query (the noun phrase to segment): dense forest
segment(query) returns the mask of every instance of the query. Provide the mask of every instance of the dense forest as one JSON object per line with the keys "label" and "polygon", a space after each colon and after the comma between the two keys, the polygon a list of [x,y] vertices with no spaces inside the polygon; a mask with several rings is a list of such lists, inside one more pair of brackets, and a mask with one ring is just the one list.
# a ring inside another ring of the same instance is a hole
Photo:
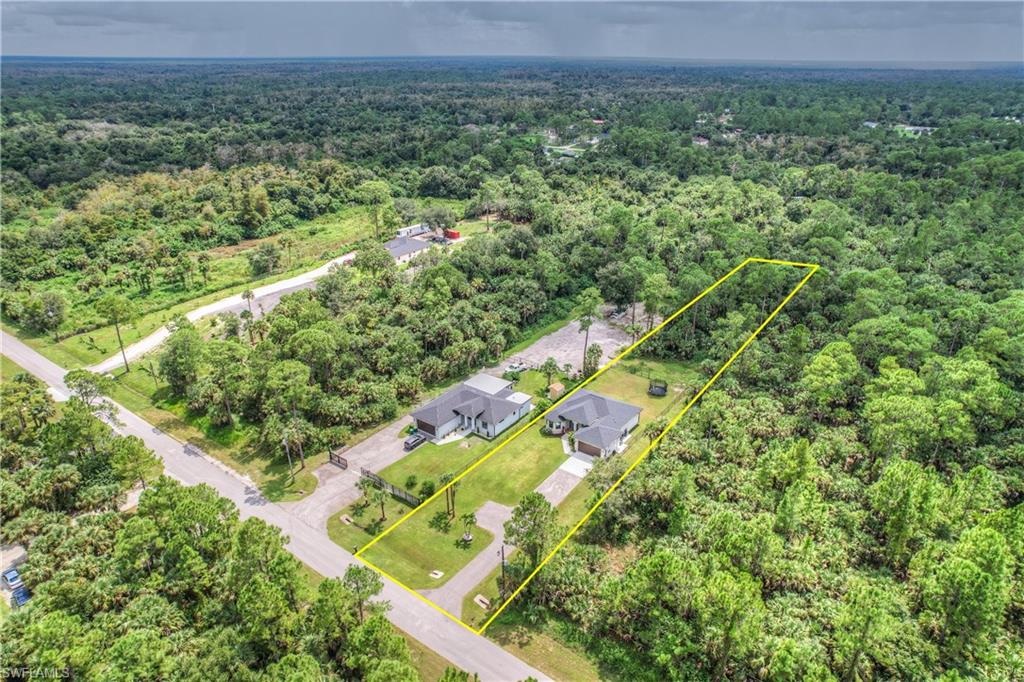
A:
{"label": "dense forest", "polygon": [[[183,300],[210,290],[211,252],[246,246],[251,277],[273,273],[332,216],[364,215],[354,267],[338,269],[259,318],[229,316],[211,329],[177,318],[153,370],[190,412],[221,428],[250,423],[272,457],[303,457],[391,419],[425,392],[501,359],[528,328],[576,315],[588,289],[622,310],[639,303],[652,318],[670,313],[749,256],[818,263],[821,269],[771,326],[494,625],[525,624],[584,654],[613,679],[1017,679],[1024,673],[1024,83],[1015,71],[934,72],[696,67],[591,62],[401,60],[274,63],[63,63],[15,61],[3,65],[3,323],[29,336],[66,338],[118,320],[118,299],[155,309],[161,287]],[[32,379],[4,377],[3,472],[4,538],[30,545],[26,582],[41,596],[3,625],[9,661],[70,665],[88,679],[187,677],[174,658],[186,654],[228,677],[283,676],[288,670],[379,680],[411,677],[408,653],[376,607],[362,613],[372,588],[360,574],[309,591],[276,530],[238,515],[212,492],[158,480],[130,513],[117,511],[119,496],[152,469],[143,447],[112,436],[95,417],[102,380],[80,374],[75,398],[57,411]],[[750,277],[738,295],[724,295],[700,307],[686,333],[664,337],[650,352],[685,357],[757,325],[780,281]],[[379,245],[395,226],[421,219],[426,201],[487,225],[458,248],[430,250],[412,273],[398,269]],[[598,464],[588,482],[600,492],[621,474],[622,461]],[[198,531],[184,538],[179,518],[197,515]]]}

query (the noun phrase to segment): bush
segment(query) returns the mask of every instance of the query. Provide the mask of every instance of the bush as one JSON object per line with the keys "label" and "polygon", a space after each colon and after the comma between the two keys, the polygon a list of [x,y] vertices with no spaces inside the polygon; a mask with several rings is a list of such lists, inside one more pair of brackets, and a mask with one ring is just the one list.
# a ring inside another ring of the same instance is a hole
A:
{"label": "bush", "polygon": [[424,480],[420,487],[418,496],[422,499],[427,499],[435,493],[436,489],[436,484],[431,480]]}
{"label": "bush", "polygon": [[417,482],[417,476],[414,474],[410,474],[405,481],[404,487],[408,490],[412,490],[415,489]]}

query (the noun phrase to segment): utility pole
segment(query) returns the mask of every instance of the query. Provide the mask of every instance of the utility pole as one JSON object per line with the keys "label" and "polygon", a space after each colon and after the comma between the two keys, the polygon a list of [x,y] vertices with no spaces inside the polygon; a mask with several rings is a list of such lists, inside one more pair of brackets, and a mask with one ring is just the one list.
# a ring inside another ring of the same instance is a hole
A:
{"label": "utility pole", "polygon": [[499,588],[499,592],[504,599],[506,582],[505,569],[505,560],[504,543],[502,543],[498,553],[501,561],[501,582]]}

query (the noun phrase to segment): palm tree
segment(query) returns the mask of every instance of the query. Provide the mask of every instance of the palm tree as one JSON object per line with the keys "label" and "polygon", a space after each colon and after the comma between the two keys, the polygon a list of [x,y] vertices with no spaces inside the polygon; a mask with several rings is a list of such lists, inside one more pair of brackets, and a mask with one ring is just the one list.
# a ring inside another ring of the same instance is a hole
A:
{"label": "palm tree", "polygon": [[644,426],[643,435],[648,438],[651,443],[660,436],[662,432],[666,429],[667,424],[665,418],[660,418],[649,422]]}
{"label": "palm tree", "polygon": [[381,516],[380,520],[386,520],[385,504],[389,496],[387,492],[381,488],[375,488],[371,496],[371,502],[380,505],[381,512]]}
{"label": "palm tree", "polygon": [[559,369],[557,362],[554,358],[548,357],[540,367],[539,371],[545,375],[546,379],[546,385],[550,386],[552,382],[552,377],[558,373]]}
{"label": "palm tree", "polygon": [[471,530],[476,525],[477,519],[474,512],[469,512],[461,516],[461,519],[464,525],[464,529],[463,540],[466,542],[470,542],[473,538]]}
{"label": "palm tree", "polygon": [[574,312],[576,320],[579,324],[581,333],[585,333],[585,339],[583,349],[583,360],[581,367],[585,364],[587,347],[589,347],[589,331],[598,314],[598,309],[602,301],[600,293],[595,287],[589,287],[579,294]]}
{"label": "palm tree", "polygon": [[294,239],[290,235],[286,234],[281,236],[279,242],[281,246],[285,251],[288,267],[291,267],[292,260],[291,257],[291,247],[295,244]]}
{"label": "palm tree", "polygon": [[300,469],[305,469],[304,451],[304,447],[308,434],[308,430],[306,422],[300,418],[294,417],[286,423],[281,435],[285,441],[292,446],[297,448],[300,458],[301,464]]}
{"label": "palm tree", "polygon": [[360,491],[365,501],[361,506],[367,506],[371,501],[371,493],[374,486],[372,480],[368,478],[362,477],[356,483],[356,488]]}
{"label": "palm tree", "polygon": [[252,301],[254,298],[254,292],[250,289],[246,289],[241,293],[241,297],[247,302],[250,318],[253,314],[252,307]]}

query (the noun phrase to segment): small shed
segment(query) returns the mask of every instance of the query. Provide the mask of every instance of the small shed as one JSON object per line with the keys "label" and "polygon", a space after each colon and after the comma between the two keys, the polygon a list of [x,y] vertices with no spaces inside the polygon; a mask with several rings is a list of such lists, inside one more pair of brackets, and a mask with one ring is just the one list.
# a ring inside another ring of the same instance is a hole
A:
{"label": "small shed", "polygon": [[564,394],[565,390],[565,386],[560,382],[553,382],[548,388],[548,397],[550,400],[554,400],[558,398]]}

